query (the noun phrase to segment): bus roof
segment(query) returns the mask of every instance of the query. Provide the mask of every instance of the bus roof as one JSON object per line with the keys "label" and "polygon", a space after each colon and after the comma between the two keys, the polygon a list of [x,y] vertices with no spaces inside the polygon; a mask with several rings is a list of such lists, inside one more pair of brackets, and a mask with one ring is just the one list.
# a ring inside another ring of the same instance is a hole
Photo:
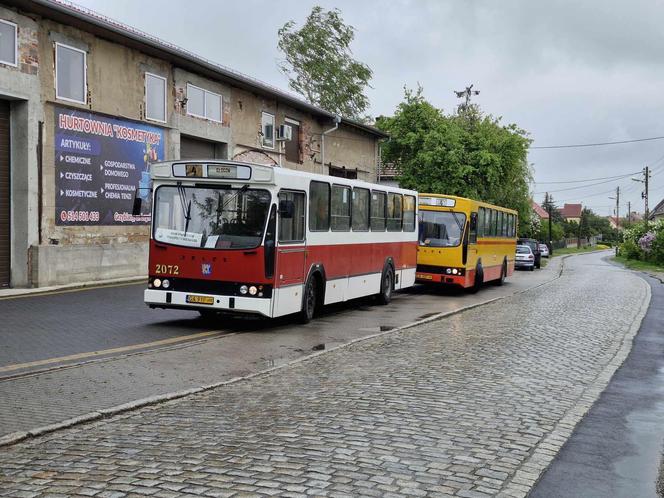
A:
{"label": "bus roof", "polygon": [[433,206],[422,201],[427,198],[431,198],[450,199],[463,204],[469,204],[487,208],[497,209],[515,214],[519,213],[515,210],[472,199],[459,196],[449,195],[434,193],[419,193],[419,207],[422,208],[432,207],[441,208],[450,208],[454,206],[439,205]]}
{"label": "bus roof", "polygon": [[375,184],[364,181],[294,170],[277,166],[271,166],[252,163],[227,160],[211,159],[200,159],[196,160],[177,160],[152,163],[150,169],[152,180],[198,181],[202,179],[207,183],[217,183],[224,184],[233,183],[288,184],[289,179],[293,178],[306,179],[370,189],[378,189],[389,192],[397,192],[417,196],[416,191],[379,184]]}

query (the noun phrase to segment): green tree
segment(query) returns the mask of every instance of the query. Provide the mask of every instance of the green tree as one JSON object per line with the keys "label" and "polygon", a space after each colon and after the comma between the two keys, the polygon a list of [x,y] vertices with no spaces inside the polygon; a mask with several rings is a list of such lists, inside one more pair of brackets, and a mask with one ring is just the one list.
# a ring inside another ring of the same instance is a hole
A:
{"label": "green tree", "polygon": [[564,220],[554,200],[552,195],[549,194],[548,196],[541,205],[544,210],[551,214],[552,222],[558,223],[562,223]]}
{"label": "green tree", "polygon": [[532,211],[529,190],[531,172],[527,162],[527,152],[530,141],[526,132],[513,125],[503,125],[498,118],[483,114],[477,106],[472,105],[458,113],[448,115],[425,100],[420,87],[417,91],[406,89],[404,101],[397,106],[394,116],[378,118],[376,125],[391,135],[390,140],[383,145],[382,161],[395,164],[400,174],[399,181],[401,186],[425,192],[435,192],[463,196],[518,210],[520,218],[520,233],[534,230],[531,225]]}
{"label": "green tree", "polygon": [[286,59],[279,63],[280,70],[289,78],[289,87],[302,95],[310,102],[329,111],[345,117],[361,119],[368,108],[370,102],[364,92],[372,76],[372,71],[367,65],[354,59],[351,52],[350,45],[354,38],[354,27],[345,24],[338,9],[325,11],[319,6],[314,6],[302,27],[297,29],[293,19],[278,30],[278,47],[283,53]]}
{"label": "green tree", "polygon": [[548,220],[543,220],[541,226],[539,236],[539,240],[547,241],[558,241],[563,239],[565,235],[564,229],[561,223],[552,222],[551,227],[552,236],[553,237],[549,238],[549,225]]}

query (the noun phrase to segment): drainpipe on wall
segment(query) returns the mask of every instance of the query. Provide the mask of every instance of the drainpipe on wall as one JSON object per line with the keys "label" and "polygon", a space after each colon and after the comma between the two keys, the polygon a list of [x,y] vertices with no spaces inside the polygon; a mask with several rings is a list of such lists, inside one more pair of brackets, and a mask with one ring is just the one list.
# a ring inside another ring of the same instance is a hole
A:
{"label": "drainpipe on wall", "polygon": [[334,127],[322,132],[321,145],[321,163],[324,167],[325,163],[325,135],[334,131],[338,129],[341,119],[339,115],[335,115],[334,119],[334,123],[335,123]]}

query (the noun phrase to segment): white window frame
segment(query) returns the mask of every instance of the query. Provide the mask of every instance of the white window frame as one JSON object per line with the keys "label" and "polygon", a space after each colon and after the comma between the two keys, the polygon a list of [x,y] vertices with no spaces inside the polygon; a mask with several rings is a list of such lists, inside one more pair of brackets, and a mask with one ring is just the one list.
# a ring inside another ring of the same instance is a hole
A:
{"label": "white window frame", "polygon": [[[88,89],[87,86],[87,51],[78,48],[58,42],[55,42],[55,81],[56,99],[80,104],[87,105],[87,99]],[[60,46],[83,54],[83,63],[84,93],[84,100],[82,101],[77,100],[66,97],[60,96],[58,92],[58,46]]]}
{"label": "white window frame", "polygon": [[[148,72],[146,70],[144,78],[144,85],[145,89],[144,93],[145,113],[145,119],[150,121],[162,123],[167,123],[168,113],[167,100],[168,86],[168,82],[167,78],[154,73]],[[148,86],[147,84],[148,80],[148,76],[151,76],[160,79],[164,81],[164,119],[158,119],[148,116]]]}
{"label": "white window frame", "polygon": [[[276,143],[276,115],[266,111],[262,111],[261,116],[261,146],[266,149],[274,150]],[[272,131],[272,146],[267,146],[264,141],[265,139],[263,122],[263,118],[266,114],[271,117],[273,122]]]}
{"label": "white window frame", "polygon": [[18,67],[18,56],[19,58],[18,49],[18,25],[15,23],[4,19],[0,19],[0,23],[6,24],[14,27],[14,57],[15,59],[13,63],[12,62],[0,60],[0,64],[1,64],[13,67]]}
{"label": "white window frame", "polygon": [[207,98],[208,94],[213,95],[220,98],[220,115],[221,119],[217,120],[205,115],[200,115],[189,111],[189,106],[187,106],[187,115],[207,120],[218,123],[223,123],[223,96],[217,93],[209,91],[203,88],[192,84],[187,82],[187,99],[189,95],[189,88],[192,87],[203,92],[204,99],[203,103],[203,107],[205,114],[207,111]]}

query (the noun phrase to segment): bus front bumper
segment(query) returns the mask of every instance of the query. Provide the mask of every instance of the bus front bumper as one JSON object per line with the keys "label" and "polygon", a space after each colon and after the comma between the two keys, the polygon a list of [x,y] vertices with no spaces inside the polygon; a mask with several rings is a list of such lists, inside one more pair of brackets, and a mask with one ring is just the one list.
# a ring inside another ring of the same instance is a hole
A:
{"label": "bus front bumper", "polygon": [[[163,290],[147,289],[144,292],[144,300],[146,304],[152,308],[166,308],[198,310],[223,311],[243,313],[259,314],[267,317],[271,317],[271,299],[267,298],[238,297],[230,296],[224,296]],[[208,300],[212,299],[212,304],[206,304],[190,302],[193,300],[199,300],[200,297]]]}
{"label": "bus front bumper", "polygon": [[416,275],[416,283],[438,283],[455,285],[466,286],[466,275],[456,275],[440,274],[417,272]]}

